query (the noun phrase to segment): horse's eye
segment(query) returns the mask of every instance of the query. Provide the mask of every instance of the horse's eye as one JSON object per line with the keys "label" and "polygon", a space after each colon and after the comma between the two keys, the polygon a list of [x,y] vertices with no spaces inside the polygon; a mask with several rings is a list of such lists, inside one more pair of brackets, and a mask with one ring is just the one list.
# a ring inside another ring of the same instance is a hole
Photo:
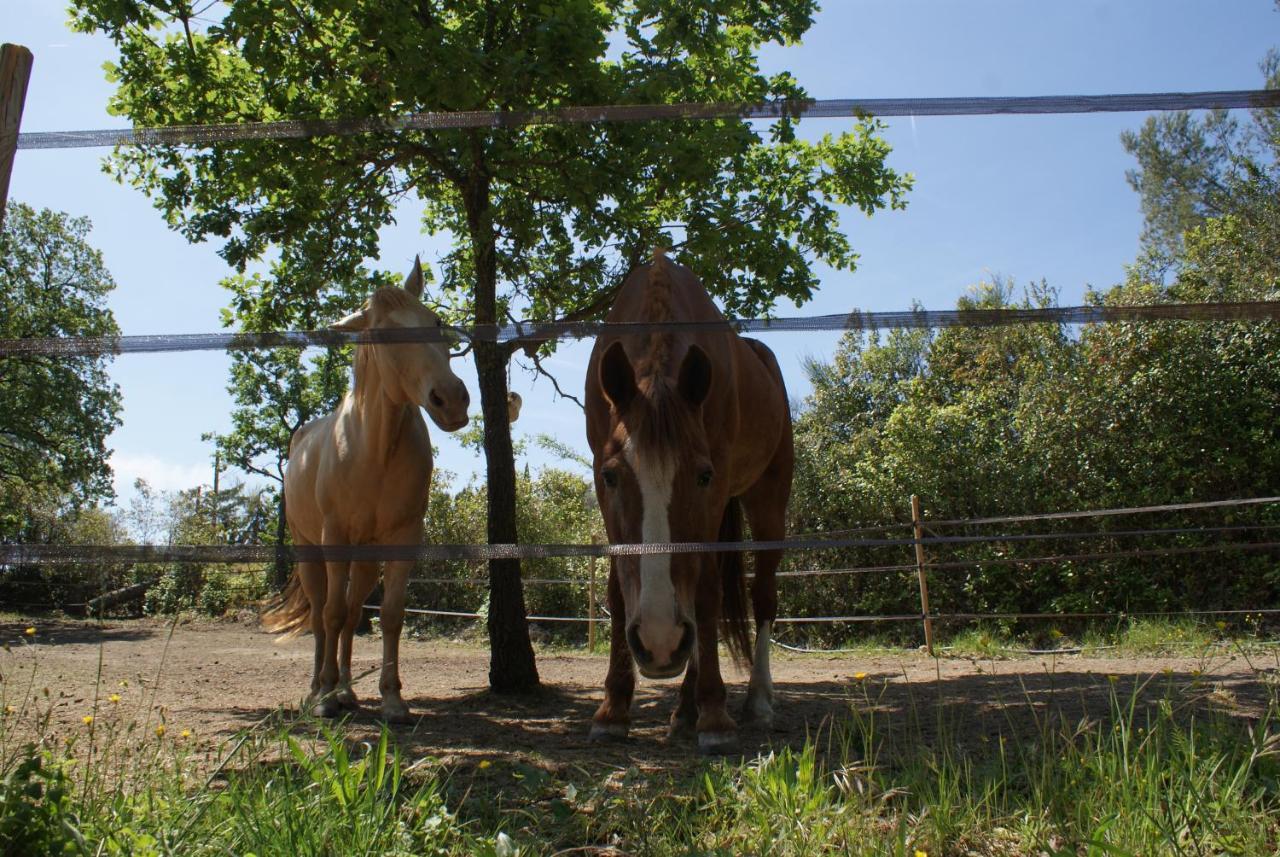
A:
{"label": "horse's eye", "polygon": [[713,476],[713,472],[711,468],[706,468],[699,473],[697,479],[697,484],[701,487],[706,487],[711,483]]}
{"label": "horse's eye", "polygon": [[611,468],[603,470],[601,475],[604,483],[608,488],[615,488],[618,482],[617,471]]}

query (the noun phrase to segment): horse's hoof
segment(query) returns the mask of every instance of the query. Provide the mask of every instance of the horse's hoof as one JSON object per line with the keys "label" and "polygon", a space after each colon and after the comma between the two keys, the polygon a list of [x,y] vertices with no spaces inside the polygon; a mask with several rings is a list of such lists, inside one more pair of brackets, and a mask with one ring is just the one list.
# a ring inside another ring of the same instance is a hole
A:
{"label": "horse's hoof", "polygon": [[311,710],[313,716],[328,719],[336,718],[341,712],[341,707],[334,698],[330,697],[314,704]]}
{"label": "horse's hoof", "polygon": [[694,738],[696,735],[696,721],[688,719],[678,718],[673,718],[669,724],[668,733],[669,740],[685,740]]}
{"label": "horse's hoof", "polygon": [[701,755],[708,756],[716,756],[735,755],[740,753],[740,746],[736,732],[702,732],[697,735],[698,750]]}
{"label": "horse's hoof", "polygon": [[381,708],[381,717],[385,722],[395,724],[407,724],[413,721],[412,716],[407,706],[403,702],[395,703],[388,703],[384,702]]}
{"label": "horse's hoof", "polygon": [[609,723],[603,724],[593,721],[588,738],[589,742],[598,744],[617,743],[626,741],[629,731],[629,725],[622,723]]}
{"label": "horse's hoof", "polygon": [[360,708],[358,698],[350,688],[335,692],[334,699],[340,707],[349,710],[356,710]]}
{"label": "horse's hoof", "polygon": [[768,731],[772,729],[773,723],[773,710],[768,701],[761,699],[748,699],[743,708],[740,720],[742,726]]}
{"label": "horse's hoof", "polygon": [[754,713],[745,710],[739,722],[741,727],[767,732],[772,731],[773,727],[773,717],[772,712]]}

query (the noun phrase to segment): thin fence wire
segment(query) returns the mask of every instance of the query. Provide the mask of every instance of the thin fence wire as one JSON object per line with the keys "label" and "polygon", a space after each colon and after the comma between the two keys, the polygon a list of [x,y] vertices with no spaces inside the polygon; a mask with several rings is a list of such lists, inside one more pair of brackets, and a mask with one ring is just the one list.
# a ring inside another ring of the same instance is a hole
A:
{"label": "thin fence wire", "polygon": [[[928,571],[966,570],[993,566],[1097,561],[1102,560],[1125,560],[1158,556],[1192,555],[1228,551],[1280,551],[1280,541],[1261,542],[1223,542],[1207,545],[1023,557],[998,557],[982,559],[928,562]],[[776,573],[779,578],[834,576],[917,572],[917,566],[913,564],[824,569],[811,569]],[[483,586],[489,582],[484,578],[409,578],[409,584]],[[589,585],[589,579],[579,578],[534,578],[521,580],[524,586],[562,585],[585,587]],[[259,593],[264,590],[262,585],[233,585],[220,585],[220,592]],[[49,587],[48,581],[5,581],[3,586]],[[84,581],[73,581],[70,585],[84,585]]]}
{"label": "thin fence wire", "polygon": [[794,617],[780,617],[775,620],[775,624],[823,624],[844,623],[919,622],[927,618],[937,621],[990,621],[1014,619],[1055,620],[1069,619],[1144,618],[1170,618],[1186,616],[1253,615],[1259,616],[1280,614],[1280,608],[1234,608],[1228,609],[1168,611],[1144,611],[1006,612],[905,613],[899,614],[849,616],[845,615]]}
{"label": "thin fence wire", "polygon": [[202,564],[266,563],[281,558],[297,561],[378,561],[536,559],[563,557],[608,557],[772,551],[805,551],[853,548],[961,545],[997,542],[1010,543],[1062,540],[1110,539],[1277,530],[1280,524],[1207,526],[1051,533],[1010,533],[886,539],[813,538],[760,541],[599,544],[489,544],[345,545],[259,546],[255,545],[76,545],[22,544],[0,545],[0,565],[155,563],[172,562]]}
{"label": "thin fence wire", "polygon": [[[477,545],[389,546],[393,554],[414,554],[421,549],[479,551],[480,555],[465,557],[478,562],[491,547],[503,554],[533,552],[539,556],[583,556],[769,549],[829,549],[835,547],[904,547],[916,545],[916,539],[804,539],[775,542],[700,543],[653,545]],[[131,557],[143,557],[145,562],[180,561],[236,562],[274,560],[278,548],[253,546],[56,546],[0,545],[0,563],[57,562],[128,563]],[[1031,556],[1012,556],[928,562],[928,570],[942,572],[1002,565],[1080,562],[1198,554],[1225,551],[1271,551],[1280,549],[1280,541],[1228,541],[1205,545],[1189,545]],[[1280,528],[1277,524],[1203,526],[1058,533],[1007,533],[961,536],[935,536],[919,540],[924,544],[961,546],[996,543],[1223,534],[1266,533]],[[1008,523],[1230,508],[1280,503],[1278,496],[1161,505],[940,521],[931,523],[952,525]],[[996,613],[967,612],[931,613],[927,618],[944,622],[1021,619],[1055,620],[1208,615],[1273,615],[1280,609],[1251,608],[1183,611]],[[926,615],[914,612],[888,615],[783,617],[776,620],[779,625],[802,624],[873,623],[921,621]],[[913,563],[875,566],[797,570],[778,573],[783,578],[915,572]],[[483,586],[487,577],[411,577],[413,584]],[[263,593],[264,584],[245,583],[242,576],[240,583],[220,582],[220,592],[258,597]],[[588,586],[585,577],[526,578],[525,585]],[[483,618],[476,612],[411,608],[411,614],[464,619]],[[530,622],[585,623],[589,617],[532,615]],[[49,581],[11,580],[4,585],[47,586]],[[46,609],[57,606],[46,602],[22,602],[24,608]],[[339,546],[338,553],[366,552],[370,547]],[[851,532],[878,531],[903,525],[868,526]],[[63,604],[63,608],[86,609],[86,604]],[[91,581],[84,578],[71,583],[82,587]],[[107,593],[100,573],[97,587]],[[375,546],[374,551],[386,551],[388,546]]]}
{"label": "thin fence wire", "polygon": [[284,140],[399,132],[513,128],[541,125],[737,119],[764,120],[814,118],[870,118],[995,115],[1024,115],[1280,108],[1280,90],[1244,90],[1083,95],[785,100],[762,104],[702,103],[578,106],[541,110],[496,110],[429,112],[390,117],[328,118],[163,127],[19,133],[17,149],[44,149],[122,146],[200,146],[239,141]]}
{"label": "thin fence wire", "polygon": [[777,332],[862,331],[964,327],[995,327],[1030,324],[1073,324],[1169,321],[1214,322],[1280,322],[1280,300],[1212,303],[1178,303],[1120,306],[1083,306],[1000,309],[927,310],[865,312],[856,309],[846,313],[777,318],[738,318],[707,321],[627,322],[582,321],[568,322],[521,321],[508,324],[411,328],[386,328],[362,331],[317,330],[237,333],[169,334],[92,337],[31,337],[0,339],[0,356],[98,357],[130,354],[208,351],[243,351],[282,348],[332,347],[353,344],[453,343],[459,340],[507,343],[589,338],[601,335],[637,335],[657,332],[748,333]]}
{"label": "thin fence wire", "polygon": [[971,526],[1001,523],[1014,523],[1114,516],[1181,511],[1216,509],[1232,507],[1280,503],[1280,495],[1264,497],[1155,505],[1150,506],[1044,513],[1039,514],[934,520],[925,521],[932,526]]}

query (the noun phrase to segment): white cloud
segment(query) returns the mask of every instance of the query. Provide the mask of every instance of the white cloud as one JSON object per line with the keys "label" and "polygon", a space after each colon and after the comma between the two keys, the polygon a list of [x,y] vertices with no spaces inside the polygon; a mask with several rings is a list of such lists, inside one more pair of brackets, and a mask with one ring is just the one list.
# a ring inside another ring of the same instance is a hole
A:
{"label": "white cloud", "polygon": [[142,478],[154,489],[161,491],[170,491],[189,488],[208,482],[212,477],[212,464],[205,462],[181,462],[169,461],[152,454],[126,452],[115,449],[109,459],[114,475],[114,487],[121,501],[134,494],[133,486],[136,479]]}

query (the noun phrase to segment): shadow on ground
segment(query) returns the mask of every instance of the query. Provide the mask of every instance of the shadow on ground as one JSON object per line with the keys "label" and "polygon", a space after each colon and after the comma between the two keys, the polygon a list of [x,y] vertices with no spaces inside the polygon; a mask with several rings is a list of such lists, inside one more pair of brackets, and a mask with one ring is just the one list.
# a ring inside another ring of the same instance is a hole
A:
{"label": "shadow on ground", "polygon": [[[110,623],[97,624],[81,620],[41,617],[36,619],[13,622],[0,622],[0,640],[12,646],[32,643],[45,646],[55,646],[79,644],[95,645],[103,642],[148,640],[167,632],[167,628],[137,623],[118,625]],[[35,628],[35,635],[25,633],[29,628]]]}
{"label": "shadow on ground", "polygon": [[[1045,730],[1097,729],[1130,712],[1138,725],[1164,700],[1182,717],[1215,713],[1249,726],[1267,710],[1269,673],[1246,668],[1207,677],[1194,670],[1117,675],[1084,671],[1015,672],[1021,667],[1009,664],[1007,674],[992,672],[907,681],[902,674],[871,674],[856,680],[778,682],[773,729],[746,728],[741,734],[743,755],[749,758],[785,747],[798,749],[811,739],[822,754],[839,760],[846,751],[855,758],[864,750],[869,728],[881,762],[891,763],[895,755],[942,741],[952,748],[980,752],[993,741],[1039,735]],[[391,728],[401,751],[408,759],[433,758],[455,771],[469,771],[486,761],[538,765],[549,770],[666,769],[674,773],[701,765],[693,741],[667,739],[666,722],[676,703],[678,683],[645,686],[637,695],[630,739],[616,744],[591,744],[587,739],[590,719],[600,699],[600,689],[575,683],[546,686],[539,694],[523,697],[500,696],[480,688],[461,689],[454,694],[407,696],[416,721]],[[375,742],[382,727],[374,700],[368,700],[338,726],[348,742]],[[247,727],[269,717],[274,709],[250,708],[229,712]],[[296,708],[277,713],[303,731],[314,729],[315,722],[297,718]],[[730,688],[731,712],[743,703],[744,688]]]}

